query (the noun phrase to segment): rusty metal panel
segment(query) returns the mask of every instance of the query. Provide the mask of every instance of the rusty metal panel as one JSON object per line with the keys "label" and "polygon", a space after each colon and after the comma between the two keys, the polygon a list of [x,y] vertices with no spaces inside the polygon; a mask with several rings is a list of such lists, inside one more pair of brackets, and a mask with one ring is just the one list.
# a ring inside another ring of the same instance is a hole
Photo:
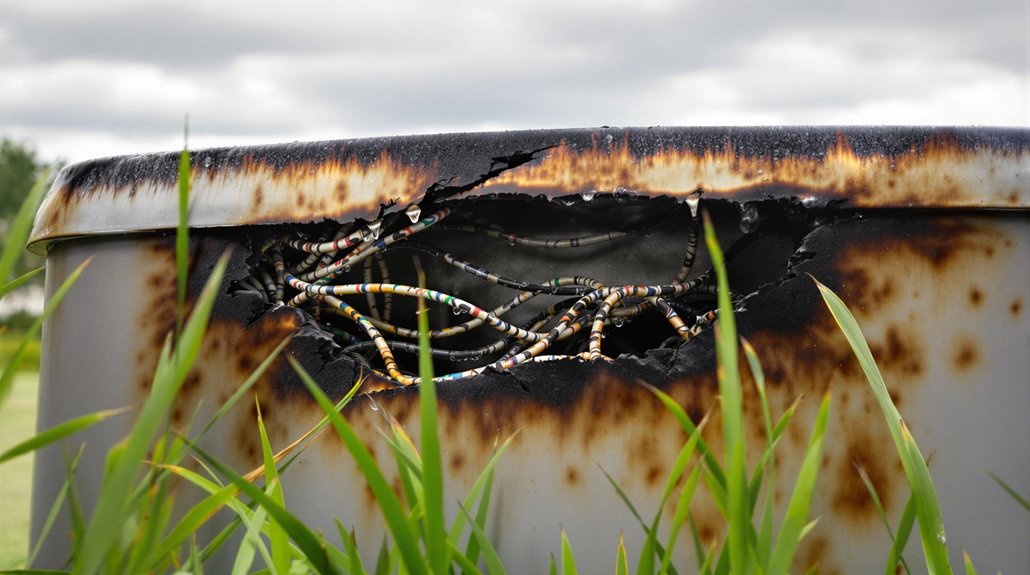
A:
{"label": "rusty metal panel", "polygon": [[[758,190],[782,190],[770,201],[806,213],[804,233],[796,237],[759,236],[738,261],[774,260],[773,274],[756,283],[739,315],[739,328],[754,344],[765,365],[773,410],[781,411],[800,394],[806,396],[777,456],[781,487],[797,470],[821,394],[830,389],[835,402],[812,516],[823,517],[798,554],[798,570],[819,562],[823,573],[880,571],[890,543],[853,465],[867,468],[891,517],[899,517],[908,487],[872,393],[806,273],[834,288],[856,313],[902,412],[923,449],[935,453],[932,467],[953,552],[965,547],[986,571],[1025,572],[1030,528],[1023,514],[982,470],[1021,480],[1030,472],[1029,418],[1030,283],[1026,276],[1030,239],[1026,186],[1011,188],[1026,177],[1026,131],[958,131],[954,137],[961,154],[995,153],[999,159],[963,164],[958,156],[917,151],[896,171],[910,175],[908,190],[931,190],[912,205],[952,208],[986,204],[1013,210],[936,210],[860,209],[878,198],[895,209],[907,204],[872,180],[855,188],[859,166],[847,177],[819,172],[833,162],[814,163],[805,190],[821,203],[785,201],[801,184],[719,193],[706,189],[702,204],[724,219],[719,236],[727,243],[748,235],[734,226],[739,205],[718,199],[765,199]],[[510,572],[542,572],[565,527],[584,572],[610,571],[620,529],[633,555],[643,543],[639,528],[600,471],[612,473],[645,515],[655,511],[664,479],[685,436],[640,381],[666,389],[698,420],[718,400],[711,336],[706,332],[686,345],[618,356],[612,362],[571,359],[532,364],[438,384],[448,502],[455,502],[467,490],[498,439],[522,430],[498,467],[490,532]],[[174,244],[167,234],[138,234],[105,239],[99,227],[82,239],[52,242],[48,263],[48,291],[90,254],[97,257],[60,311],[45,327],[40,427],[91,410],[128,404],[145,396],[160,345],[175,321]],[[288,348],[332,396],[341,396],[361,372],[311,316],[296,308],[273,306],[252,292],[236,290],[234,282],[250,274],[248,259],[268,227],[193,232],[190,289],[195,295],[216,258],[227,247],[235,248],[200,359],[177,403],[172,423],[206,418],[284,336],[295,335]],[[383,527],[370,494],[339,441],[327,433],[284,476],[287,504],[298,516],[329,533],[333,515],[356,527],[359,543],[369,555],[377,549]],[[559,147],[468,190],[483,211],[506,199],[494,192],[560,193],[604,189],[614,182],[658,182],[661,177],[607,172],[590,158],[624,156],[594,152],[608,144],[603,137],[577,157]],[[274,448],[288,446],[319,419],[320,412],[284,361],[277,363],[255,387]],[[389,455],[376,431],[387,412],[417,434],[417,389],[391,388],[359,396],[346,414],[393,479]],[[204,445],[241,470],[261,461],[252,405],[235,408]],[[665,237],[639,238],[640,248],[586,264],[597,274],[656,275],[653,261],[683,256],[653,247]],[[33,529],[37,531],[63,475],[63,448],[52,448],[38,457]],[[858,130],[849,143],[860,158],[872,143],[903,157],[915,142],[935,141],[930,131]],[[944,175],[992,172],[1009,184],[973,185],[954,198],[939,191]],[[706,542],[722,537],[722,523],[708,495],[694,501],[699,532]],[[129,428],[124,416],[85,436],[94,455]],[[708,150],[724,132],[679,130],[681,149]],[[744,386],[749,440],[763,441],[760,412],[751,387]],[[794,149],[825,150],[837,144],[836,132],[824,130]],[[102,471],[98,464],[80,469],[87,505]],[[68,542],[52,537],[42,555],[58,560],[66,554]],[[678,563],[692,565],[691,544],[685,537],[677,547]],[[778,130],[746,131],[754,141],[778,142]],[[234,172],[226,166],[220,181],[232,196]],[[559,216],[587,208],[554,202]],[[501,148],[504,135],[490,135],[483,149]],[[773,157],[776,149],[751,148],[749,157]],[[720,450],[717,420],[706,438]],[[49,241],[65,233],[37,231],[36,240]],[[613,151],[634,143],[633,137],[610,143]],[[525,138],[547,132],[511,135],[520,148]],[[752,271],[730,268],[742,282]],[[847,207],[828,201],[837,196],[850,199]],[[383,149],[410,141],[379,141]],[[456,149],[434,150],[441,159]],[[279,173],[300,168],[285,162]],[[141,184],[156,175],[137,175]]]}

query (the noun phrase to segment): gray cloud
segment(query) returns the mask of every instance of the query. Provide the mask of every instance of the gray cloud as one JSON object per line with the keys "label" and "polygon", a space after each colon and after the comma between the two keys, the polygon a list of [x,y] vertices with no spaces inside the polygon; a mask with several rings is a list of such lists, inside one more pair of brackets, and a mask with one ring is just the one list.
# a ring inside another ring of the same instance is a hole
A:
{"label": "gray cloud", "polygon": [[1023,0],[964,2],[759,2],[745,3],[640,1],[629,5],[617,2],[470,2],[424,3],[387,0],[372,4],[315,2],[269,8],[247,2],[189,3],[148,7],[126,0],[78,4],[67,0],[42,0],[0,7],[0,127],[33,139],[45,149],[48,141],[74,142],[91,133],[111,142],[163,141],[189,111],[195,131],[220,141],[269,135],[277,139],[491,128],[552,127],[606,124],[879,122],[886,123],[1027,123],[1027,3]]}

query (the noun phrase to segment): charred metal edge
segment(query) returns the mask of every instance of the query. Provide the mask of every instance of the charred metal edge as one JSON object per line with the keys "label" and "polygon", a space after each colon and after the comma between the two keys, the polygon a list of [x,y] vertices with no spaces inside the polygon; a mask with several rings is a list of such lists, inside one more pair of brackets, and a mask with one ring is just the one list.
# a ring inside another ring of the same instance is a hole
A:
{"label": "charred metal edge", "polygon": [[[585,171],[576,161],[581,158],[606,169],[615,184],[612,190],[676,196],[695,191],[657,181],[621,190],[620,178],[633,179],[630,171],[655,164],[675,175],[678,165],[668,164],[670,156],[695,165],[716,158],[732,165],[720,167],[706,193],[739,200],[808,196],[821,203],[851,199],[863,207],[1028,208],[1030,195],[1023,183],[1030,154],[1030,130],[1019,128],[822,127],[685,128],[602,128],[594,129],[546,130],[392,137],[208,149],[191,152],[195,198],[190,224],[196,227],[373,219],[387,206],[426,201],[461,193],[532,193],[553,197],[586,190],[559,184],[567,174]],[[68,166],[58,176],[39,213],[29,242],[31,250],[42,254],[50,242],[77,236],[150,231],[174,227],[178,152],[97,159]],[[868,180],[863,160],[891,161],[897,157],[924,171],[906,179],[899,173],[897,191],[893,177]],[[548,177],[527,182],[524,175],[544,169],[555,154],[570,161]],[[840,162],[833,174],[820,174],[828,160]],[[1007,189],[988,189],[995,180]],[[769,178],[757,166],[768,166]]]}

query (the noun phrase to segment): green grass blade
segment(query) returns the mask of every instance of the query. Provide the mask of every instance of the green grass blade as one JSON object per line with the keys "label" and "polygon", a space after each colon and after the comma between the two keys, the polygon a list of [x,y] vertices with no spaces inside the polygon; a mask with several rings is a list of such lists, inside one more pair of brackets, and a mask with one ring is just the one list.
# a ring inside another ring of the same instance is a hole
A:
{"label": "green grass blade", "polygon": [[[491,458],[480,472],[465,498],[463,504],[468,509],[479,500],[479,504],[476,515],[477,519],[482,514],[484,519],[490,504],[490,498],[493,482],[493,472],[496,465],[518,434],[518,430],[510,436],[495,450]],[[448,533],[448,540],[457,541],[465,527],[465,518],[463,514],[457,514]]]}
{"label": "green grass blade", "polygon": [[234,486],[226,486],[209,495],[188,510],[151,554],[148,563],[152,566],[151,570],[158,571],[157,564],[163,561],[173,552],[180,547],[204,524],[215,515],[215,513],[229,502],[237,491]]}
{"label": "green grass blade", "polygon": [[109,451],[102,487],[83,542],[83,554],[75,568],[76,573],[91,575],[97,572],[109,551],[117,541],[119,531],[115,526],[122,525],[129,510],[129,503],[124,494],[132,492],[132,484],[141,463],[165,418],[198,353],[211,311],[228,259],[225,253],[214,267],[178,343],[177,365],[171,367],[167,361],[159,362],[150,394],[128,436]]}
{"label": "green grass blade", "polygon": [[[86,528],[85,517],[74,476],[75,468],[66,458],[66,471],[65,483],[68,487],[68,502],[69,520],[71,528],[71,537],[72,545],[71,558],[79,558],[82,546],[82,542]],[[84,446],[80,446],[79,454],[76,458],[80,457]]]}
{"label": "green grass blade", "polygon": [[120,408],[118,409],[104,410],[75,418],[56,425],[14,446],[0,454],[0,464],[24,454],[33,452],[62,439],[85,430],[116,415],[126,412],[130,408]]}
{"label": "green grass blade", "polygon": [[[490,506],[490,502],[494,478],[493,468],[490,468],[485,476],[485,481],[475,516],[474,521],[481,529],[485,531],[486,521]],[[465,555],[471,561],[478,564],[481,548],[477,538],[470,536],[467,543]],[[463,518],[465,514],[457,514]],[[456,535],[453,540],[459,540]]]}
{"label": "green grass blade", "polygon": [[460,511],[466,515],[469,520],[469,524],[472,531],[472,537],[475,537],[478,541],[483,554],[483,559],[487,567],[487,571],[494,575],[502,575],[506,573],[500,558],[492,543],[481,525],[471,517],[467,510],[464,506],[459,505]]}
{"label": "green grass blade", "polygon": [[[855,461],[853,465],[866,488],[882,521],[890,539],[893,547],[896,543],[894,531],[891,527],[890,522],[874,484],[865,469],[859,462]],[[894,573],[894,568],[897,564],[895,561],[890,568],[890,573]],[[906,573],[910,572],[907,564],[904,564],[904,569]],[[903,564],[905,558],[901,557]]]}
{"label": "green grass blade", "polygon": [[808,522],[801,530],[798,536],[798,542],[802,541],[816,526],[819,523],[820,519],[819,517]]}
{"label": "green grass blade", "polygon": [[709,216],[704,212],[703,223],[705,240],[717,279],[717,296],[719,313],[716,325],[716,350],[723,430],[724,454],[726,469],[727,508],[729,525],[728,542],[731,570],[744,575],[748,570],[747,549],[751,517],[748,494],[745,464],[746,454],[743,423],[742,392],[739,373],[737,336],[724,259]]}
{"label": "green grass blade", "polygon": [[333,518],[345,550],[348,556],[349,573],[355,574],[362,574],[366,572],[357,546],[355,533],[352,529],[349,533],[344,526],[337,518]]}
{"label": "green grass blade", "polygon": [[0,283],[7,283],[11,273],[22,254],[31,231],[34,216],[40,204],[50,176],[49,167],[38,177],[23,201],[17,213],[11,223],[5,238],[5,243],[2,254],[0,254]]}
{"label": "green grass blade", "polygon": [[[694,453],[708,420],[707,414],[698,425],[685,443],[677,457],[666,483],[665,489],[654,518],[647,532],[646,538],[638,565],[637,573],[652,573],[654,569],[654,553],[658,553],[663,563],[668,567],[669,551],[658,544],[657,533],[662,511],[665,505]],[[697,469],[701,469],[700,465]]]}
{"label": "green grass blade", "polygon": [[14,376],[19,366],[30,341],[36,337],[40,330],[45,319],[51,315],[71,288],[76,282],[92,260],[92,256],[76,268],[62,283],[48,299],[40,316],[34,320],[24,335],[20,345],[8,361],[0,377],[0,407],[5,403],[13,385]]}
{"label": "green grass blade", "polygon": [[189,233],[188,220],[190,185],[190,156],[185,144],[181,152],[178,173],[178,220],[176,236],[177,301],[178,313],[177,334],[182,332],[182,322],[185,315],[185,308],[187,285],[187,277],[189,250]]}
{"label": "green grass blade", "polygon": [[863,370],[883,413],[903,466],[909,485],[916,497],[916,507],[920,536],[928,570],[932,574],[948,574],[952,572],[948,557],[943,522],[933,483],[924,459],[914,440],[907,432],[900,414],[890,397],[885,383],[857,321],[840,298],[828,288],[813,278],[825,303],[848,341]]}
{"label": "green grass blade", "polygon": [[207,463],[216,469],[233,484],[253,500],[283,527],[297,545],[315,571],[324,574],[334,574],[338,572],[328,559],[327,553],[325,549],[326,543],[299,520],[276,502],[262,490],[253,485],[237,473],[230,467],[212,456],[195,444],[191,444],[192,449]]}
{"label": "green grass blade", "polygon": [[561,530],[561,553],[562,575],[577,575],[578,571],[576,567],[575,561],[570,542],[564,529]]}
{"label": "green grass blade", "polygon": [[548,575],[558,575],[558,570],[556,561],[552,551],[550,556],[548,572]]}
{"label": "green grass blade", "polygon": [[967,551],[963,549],[962,553],[963,555],[963,561],[966,575],[977,575],[977,572],[975,568]]}
{"label": "green grass blade", "polygon": [[65,498],[68,496],[71,480],[77,470],[79,462],[84,451],[84,445],[80,445],[69,466],[68,475],[56,497],[41,528],[36,540],[35,544],[31,550],[25,564],[27,567],[31,567],[34,563],[42,547],[43,542],[45,541],[64,503]]}
{"label": "green grass blade", "polygon": [[631,513],[637,520],[646,534],[649,527],[644,521],[642,517],[632,502],[615,479],[602,467],[598,464],[599,468],[616,491],[616,493],[626,506]]}
{"label": "green grass blade", "polygon": [[[270,497],[281,507],[286,508],[285,500],[273,453],[263,421],[260,406],[260,402],[255,395],[255,402],[259,432],[261,441],[264,464],[266,486],[271,490]],[[268,534],[274,571],[281,575],[288,575],[291,562],[288,536],[283,528],[277,522],[271,521],[268,527]]]}
{"label": "green grass blade", "polygon": [[656,536],[655,529],[649,528],[646,531],[646,536],[645,541],[641,549],[636,571],[637,575],[651,575],[655,572]]}
{"label": "green grass blade", "polygon": [[934,485],[925,461],[906,424],[902,420],[901,425],[904,440],[908,451],[908,459],[912,463],[915,479],[912,491],[916,494],[916,510],[921,540],[923,544],[924,554],[927,560],[928,571],[932,574],[952,574],[947,548],[945,532]]}
{"label": "green grass blade", "polygon": [[273,565],[272,558],[260,535],[266,523],[267,511],[259,507],[248,517],[244,519],[245,533],[243,540],[238,548],[231,571],[231,575],[245,575],[249,572],[257,553],[261,553],[266,565]]}
{"label": "green grass blade", "polygon": [[[443,503],[444,483],[437,422],[437,401],[429,339],[429,319],[424,299],[418,298],[419,370],[421,381],[419,385],[420,409],[420,429],[423,466],[423,490],[425,511],[423,525],[426,549],[433,573],[445,573],[449,563],[448,552],[445,542],[446,530]],[[420,267],[418,273],[419,288],[424,288],[425,278]]]}
{"label": "green grass blade", "polygon": [[617,549],[616,568],[616,575],[629,575],[628,561],[626,554],[623,534],[620,529],[618,551]]}
{"label": "green grass blade", "polygon": [[190,541],[190,555],[189,564],[193,575],[203,575],[203,561],[201,560],[199,551],[196,543],[196,537],[194,536]]}
{"label": "green grass blade", "polygon": [[141,500],[139,510],[142,534],[137,534],[137,539],[130,552],[126,572],[135,573],[143,571],[141,564],[148,559],[150,553],[156,545],[160,534],[164,533],[170,523],[174,499],[169,493],[171,483],[166,478],[150,481],[150,488],[147,493],[149,498],[149,508],[146,507],[146,499]]}
{"label": "green grass blade", "polygon": [[[639,382],[646,388],[651,391],[677,420],[688,436],[692,435],[696,429],[696,425],[692,421],[683,409],[673,398],[663,391],[645,382]],[[705,461],[707,467],[719,483],[725,485],[725,474],[721,466],[710,450],[703,438],[699,439],[699,446]]]}
{"label": "green grass blade", "polygon": [[695,558],[698,565],[698,573],[701,573],[708,558],[705,553],[703,545],[692,513],[688,517],[688,521],[690,529],[691,537],[694,546]]}
{"label": "green grass blade", "polygon": [[916,517],[916,498],[911,495],[907,501],[900,519],[895,539],[889,551],[887,563],[885,569],[885,575],[895,575],[897,567],[900,561],[907,573],[911,573],[904,557],[904,552],[913,529]]}
{"label": "green grass blade", "polygon": [[750,369],[761,404],[767,440],[766,454],[762,457],[767,457],[767,461],[764,465],[760,462],[755,471],[756,476],[761,474],[765,481],[765,498],[755,548],[755,552],[758,563],[762,565],[767,565],[772,546],[773,526],[773,506],[776,487],[775,464],[774,452],[776,443],[773,433],[771,418],[771,412],[766,392],[764,372],[756,352],[750,342],[745,338],[741,337],[741,346]]}
{"label": "green grass blade", "polygon": [[1003,489],[1007,492],[1010,497],[1026,510],[1030,512],[1030,500],[1029,500],[1004,481],[998,476],[989,470],[987,470],[988,475]]}
{"label": "green grass blade", "polygon": [[397,429],[392,427],[394,422],[391,422],[392,436],[388,435],[384,432],[380,432],[384,440],[394,457],[398,470],[398,475],[401,481],[401,486],[407,502],[414,502],[419,499],[421,491],[421,470],[416,459],[407,452],[407,447],[403,442]]}
{"label": "green grass blade", "polygon": [[290,363],[328,417],[338,435],[351,454],[369,485],[377,501],[396,544],[400,549],[401,555],[408,572],[412,574],[420,574],[425,572],[425,566],[419,551],[417,540],[405,516],[401,502],[390,486],[372,455],[350,426],[335,409],[333,405],[305,370],[292,356],[287,356]]}
{"label": "green grass blade", "polygon": [[375,575],[386,575],[391,572],[390,556],[387,545],[387,541],[385,535],[384,536],[381,543],[380,549],[377,555],[377,561],[375,571]]}
{"label": "green grass blade", "polygon": [[693,470],[689,476],[681,492],[680,498],[675,509],[674,516],[665,548],[664,555],[659,570],[659,574],[663,575],[669,572],[671,565],[671,560],[679,532],[689,512],[689,507],[701,475],[702,468],[699,464]]}
{"label": "green grass blade", "polygon": [[45,269],[45,267],[38,267],[9,282],[4,283],[0,288],[0,300],[8,294],[14,291],[26,283]]}
{"label": "green grass blade", "polygon": [[446,540],[450,555],[454,561],[461,569],[463,574],[468,575],[481,575],[481,572],[474,561],[462,554],[460,550],[456,548],[451,540]]}
{"label": "green grass blade", "polygon": [[[235,516],[217,535],[208,542],[200,552],[200,558],[202,562],[206,562],[215,552],[219,551],[222,547],[242,524],[242,520],[239,516]],[[161,568],[155,571],[162,572]]]}
{"label": "green grass blade", "polygon": [[264,374],[291,340],[293,336],[288,336],[279,343],[248,377],[219,408],[205,426],[198,437],[202,437],[243,397]]}
{"label": "green grass blade", "polygon": [[788,572],[807,522],[807,518],[818,475],[822,454],[822,445],[828,416],[830,409],[830,397],[828,393],[823,399],[805,456],[802,462],[788,506],[787,512],[781,524],[777,540],[772,552],[767,572],[771,575],[784,575]]}
{"label": "green grass blade", "polygon": [[709,548],[707,553],[702,554],[705,558],[699,569],[698,573],[701,575],[707,575],[712,573],[712,562],[716,554],[716,546],[714,542]]}

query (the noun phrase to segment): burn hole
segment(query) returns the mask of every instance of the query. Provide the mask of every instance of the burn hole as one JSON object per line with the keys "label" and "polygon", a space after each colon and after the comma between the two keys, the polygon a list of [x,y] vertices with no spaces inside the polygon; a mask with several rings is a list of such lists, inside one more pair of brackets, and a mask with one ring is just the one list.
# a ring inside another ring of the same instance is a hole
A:
{"label": "burn hole", "polygon": [[489,369],[506,370],[528,362],[560,359],[605,360],[624,354],[641,355],[654,348],[689,345],[692,338],[715,322],[715,278],[701,232],[700,209],[708,210],[726,255],[733,301],[742,308],[746,295],[782,277],[814,218],[799,203],[782,200],[738,204],[700,199],[700,192],[682,202],[666,197],[651,198],[622,194],[584,194],[553,200],[520,196],[490,196],[412,205],[380,214],[377,220],[285,227],[257,247],[250,274],[233,288],[258,293],[272,306],[296,306],[306,311],[354,361],[403,385],[416,381],[418,300],[426,302],[436,375],[450,378],[468,377]]}

